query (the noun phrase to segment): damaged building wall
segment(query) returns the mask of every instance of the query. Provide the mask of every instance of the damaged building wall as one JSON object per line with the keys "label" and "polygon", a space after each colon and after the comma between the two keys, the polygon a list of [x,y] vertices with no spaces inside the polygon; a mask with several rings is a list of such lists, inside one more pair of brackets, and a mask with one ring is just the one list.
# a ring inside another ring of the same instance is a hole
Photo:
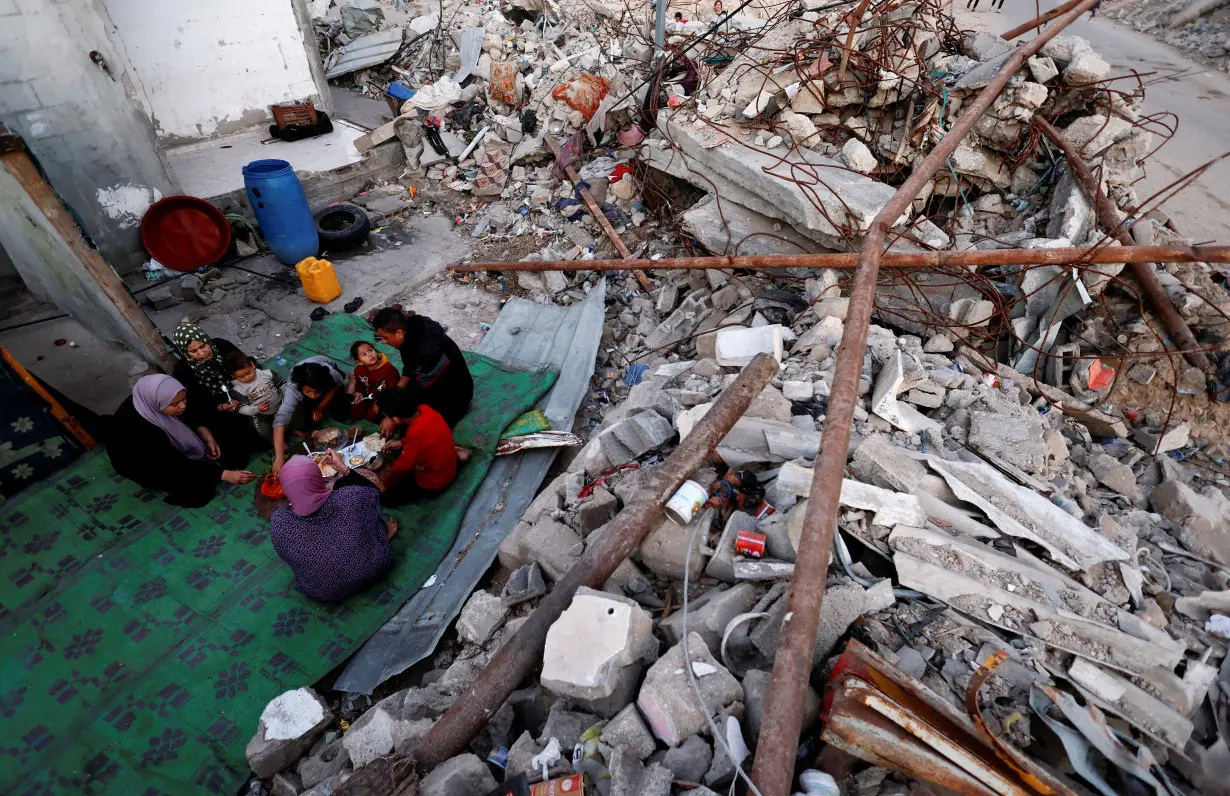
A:
{"label": "damaged building wall", "polygon": [[310,25],[300,26],[308,18],[301,0],[269,0],[255,4],[241,0],[222,0],[206,4],[167,3],[156,0],[101,0],[110,21],[109,32],[116,47],[122,49],[132,64],[138,99],[152,120],[161,143],[180,144],[227,134],[268,123],[272,104],[310,100],[320,106],[328,94]]}
{"label": "damaged building wall", "polygon": [[[12,0],[0,5],[0,27],[5,31],[6,47],[0,50],[0,121],[21,137],[57,192],[75,214],[86,233],[108,261],[120,272],[136,268],[147,258],[139,238],[139,222],[148,206],[163,196],[176,193],[174,181],[156,149],[153,128],[130,99],[132,76],[123,55],[108,42],[104,22],[92,0],[52,3],[45,0]],[[51,262],[22,262],[6,232],[0,231],[0,237],[30,290],[44,299],[55,299],[41,273],[57,266]]]}

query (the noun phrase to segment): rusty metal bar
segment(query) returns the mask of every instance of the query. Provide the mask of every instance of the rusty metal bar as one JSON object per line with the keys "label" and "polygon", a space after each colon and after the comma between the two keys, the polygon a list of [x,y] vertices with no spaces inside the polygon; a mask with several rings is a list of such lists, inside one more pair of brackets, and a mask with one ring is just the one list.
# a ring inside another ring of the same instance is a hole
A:
{"label": "rusty metal bar", "polygon": [[1003,39],[1009,41],[1045,24],[1071,10],[1081,3],[1081,0],[1069,0],[1055,8],[1038,16],[1034,19],[1000,35]]}
{"label": "rusty metal bar", "polygon": [[[1006,265],[1044,265],[1094,263],[1153,262],[1191,262],[1230,263],[1230,246],[1143,246],[1107,247],[1103,246],[1041,249],[1005,249],[915,252],[884,252],[880,268],[914,268],[971,267]],[[859,255],[855,253],[828,253],[822,254],[722,256],[670,258],[647,262],[635,259],[478,262],[453,266],[458,273],[493,271],[609,271],[626,270],[647,264],[654,270],[830,268],[850,270],[856,267]]]}
{"label": "rusty metal bar", "polygon": [[685,480],[702,465],[707,455],[720,442],[779,370],[778,362],[771,356],[762,353],[741,371],[735,382],[720,395],[715,404],[659,467],[652,471],[638,498],[625,506],[603,533],[544,598],[509,642],[505,643],[469,687],[431,729],[412,754],[419,765],[428,769],[463,751],[513,690],[540,664],[547,631],[567,607],[579,586],[599,588],[637,546],[655,523],[661,522],[663,506]]}
{"label": "rusty metal bar", "polygon": [[784,623],[764,707],[764,722],[751,777],[763,796],[787,796],[791,791],[796,753],[813,656],[837,516],[841,483],[847,460],[847,454],[879,267],[888,231],[905,214],[914,198],[948,159],[979,118],[988,111],[1015,73],[1047,42],[1100,0],[1084,0],[1050,28],[1014,52],[991,82],[966,109],[959,120],[877,214],[862,245],[835,368],[824,427],[793,578],[787,598],[786,615],[791,618]]}
{"label": "rusty metal bar", "polygon": [[[1171,338],[1191,364],[1206,373],[1212,373],[1213,367],[1208,357],[1164,290],[1150,261],[1133,260],[1128,263],[1135,280],[1162,321]],[[1134,240],[1125,226],[1120,222],[1117,208],[1101,188],[1100,181],[1093,173],[1073,144],[1043,118],[1035,117],[1032,124],[1062,151],[1089,201],[1094,207],[1098,221],[1105,230],[1125,247],[1133,246]]]}
{"label": "rusty metal bar", "polygon": [[[624,259],[635,259],[596,202],[588,188],[578,186],[578,192],[591,214],[599,224],[618,252]],[[643,270],[633,266],[634,275],[643,290],[650,293],[654,288],[653,283]],[[560,154],[560,150],[557,143],[551,135],[547,134],[544,139],[552,153],[558,161]],[[564,170],[571,182],[576,186],[582,182],[578,174],[571,165],[566,165]]]}
{"label": "rusty metal bar", "polygon": [[845,76],[850,54],[852,50],[857,29],[865,12],[870,0],[860,0],[859,4],[847,18],[849,22],[849,30],[845,45],[842,50],[837,80],[838,86],[844,88]]}

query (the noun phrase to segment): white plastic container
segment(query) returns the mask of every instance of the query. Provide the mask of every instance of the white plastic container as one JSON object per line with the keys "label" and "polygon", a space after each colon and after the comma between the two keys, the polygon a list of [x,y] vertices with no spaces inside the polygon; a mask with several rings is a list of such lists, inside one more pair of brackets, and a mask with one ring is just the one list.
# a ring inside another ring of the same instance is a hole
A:
{"label": "white plastic container", "polygon": [[664,512],[668,518],[677,524],[683,526],[688,525],[698,510],[707,500],[709,496],[707,490],[697,482],[689,480],[684,482],[675,494],[665,506]]}

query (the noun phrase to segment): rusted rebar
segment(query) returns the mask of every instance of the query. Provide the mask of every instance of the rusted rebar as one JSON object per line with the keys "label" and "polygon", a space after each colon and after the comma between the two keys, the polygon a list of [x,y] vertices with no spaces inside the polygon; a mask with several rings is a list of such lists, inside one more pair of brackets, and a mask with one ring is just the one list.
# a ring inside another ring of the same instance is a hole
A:
{"label": "rusted rebar", "polygon": [[[1133,276],[1173,340],[1191,364],[1206,373],[1212,372],[1213,367],[1203,349],[1163,288],[1150,260],[1127,260]],[[1101,188],[1100,181],[1093,173],[1074,145],[1049,123],[1040,117],[1035,117],[1032,124],[1063,152],[1071,168],[1094,210],[1099,222],[1106,232],[1126,247],[1134,246],[1134,240],[1126,227],[1119,219],[1118,209]]]}
{"label": "rusted rebar", "polygon": [[1002,39],[1009,41],[1045,24],[1071,10],[1081,4],[1082,0],[1068,0],[1068,1],[1001,35]]}
{"label": "rusted rebar", "polygon": [[734,382],[659,467],[649,473],[647,482],[635,500],[630,501],[607,527],[596,544],[592,544],[535,609],[511,639],[497,653],[415,749],[412,756],[420,766],[428,769],[463,751],[514,689],[541,663],[547,631],[567,607],[579,586],[601,587],[656,523],[662,522],[662,508],[678,487],[702,465],[707,455],[722,440],[778,371],[779,365],[773,357],[762,353],[745,367]]}
{"label": "rusted rebar", "polygon": [[[1006,249],[915,252],[884,252],[880,268],[923,268],[1016,265],[1097,264],[1143,262],[1187,262],[1230,263],[1230,246],[1142,246],[1126,245],[1122,247],[1075,247],[1031,249]],[[858,253],[722,256],[667,258],[648,262],[634,259],[476,262],[454,266],[453,270],[460,273],[495,271],[614,271],[646,266],[651,270],[764,269],[813,268],[854,269],[858,263]]]}
{"label": "rusted rebar", "polygon": [[947,160],[983,114],[987,113],[1013,76],[1042,46],[1100,0],[1083,0],[1046,31],[1015,51],[992,81],[965,110],[959,120],[877,214],[862,244],[828,401],[828,409],[786,607],[782,631],[764,707],[764,721],[751,776],[762,796],[787,796],[791,791],[800,731],[836,523],[841,483],[844,471],[880,263],[888,231],[908,210],[911,203]]}

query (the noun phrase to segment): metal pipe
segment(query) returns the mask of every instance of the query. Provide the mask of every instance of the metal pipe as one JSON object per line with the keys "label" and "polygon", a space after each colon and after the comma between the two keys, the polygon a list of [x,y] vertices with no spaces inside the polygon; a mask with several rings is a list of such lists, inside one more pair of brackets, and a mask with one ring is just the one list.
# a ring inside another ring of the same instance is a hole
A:
{"label": "metal pipe", "polygon": [[[1150,261],[1134,260],[1128,263],[1135,280],[1162,321],[1171,338],[1191,364],[1206,373],[1212,373],[1213,367],[1207,355],[1163,288]],[[1072,170],[1094,209],[1102,227],[1125,247],[1133,246],[1134,240],[1126,227],[1119,219],[1119,211],[1101,188],[1100,181],[1093,173],[1075,146],[1044,119],[1035,116],[1032,124],[1063,152]]]}
{"label": "metal pipe", "polygon": [[[1151,246],[1099,247],[1092,246],[1043,249],[1005,249],[915,252],[886,252],[882,255],[881,268],[909,268],[969,267],[1010,265],[1051,265],[1058,264],[1146,262],[1191,262],[1230,263],[1230,246]],[[453,270],[459,273],[494,271],[608,271],[627,270],[646,265],[652,270],[831,268],[849,270],[856,267],[859,255],[855,253],[827,253],[822,254],[720,256],[671,258],[647,262],[635,259],[478,262],[453,266]]]}
{"label": "metal pipe", "polygon": [[[578,193],[592,215],[596,220],[621,256],[626,259],[634,259],[624,243],[607,218],[588,189],[577,184],[582,182],[576,170],[569,164],[564,167],[564,171],[572,183],[578,187]],[[650,293],[654,288],[653,283],[639,266],[632,266],[634,275],[643,290]],[[554,157],[558,160],[560,156],[560,150],[557,143],[549,133],[544,138]]]}
{"label": "metal pipe", "polygon": [[799,736],[832,547],[841,488],[880,261],[888,230],[901,218],[920,191],[946,161],[982,115],[987,112],[1015,74],[1042,46],[1100,0],[1085,0],[1027,45],[1016,50],[993,80],[965,110],[964,114],[877,214],[862,245],[828,401],[828,410],[786,607],[782,631],[764,707],[764,720],[752,774],[753,781],[764,796],[788,796],[792,785]]}
{"label": "metal pipe", "polygon": [[663,506],[685,480],[702,465],[708,453],[720,442],[779,370],[778,363],[771,355],[761,354],[742,370],[734,383],[721,394],[710,410],[659,467],[652,471],[638,498],[628,503],[601,535],[544,598],[509,642],[504,644],[468,688],[432,728],[412,754],[419,767],[430,768],[463,751],[513,690],[541,663],[547,631],[567,607],[579,586],[601,587],[656,523],[661,522]]}
{"label": "metal pipe", "polygon": [[1007,41],[1017,38],[1030,30],[1041,26],[1071,10],[1081,3],[1081,0],[1070,0],[1047,12],[1041,14],[1034,19],[1015,28],[1001,35],[1001,38]]}

